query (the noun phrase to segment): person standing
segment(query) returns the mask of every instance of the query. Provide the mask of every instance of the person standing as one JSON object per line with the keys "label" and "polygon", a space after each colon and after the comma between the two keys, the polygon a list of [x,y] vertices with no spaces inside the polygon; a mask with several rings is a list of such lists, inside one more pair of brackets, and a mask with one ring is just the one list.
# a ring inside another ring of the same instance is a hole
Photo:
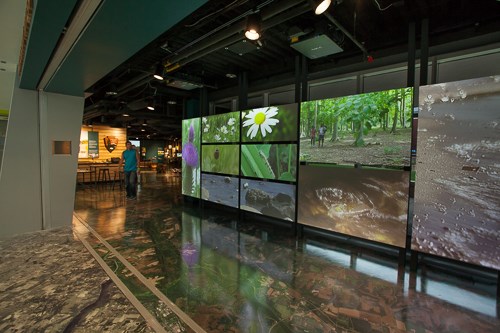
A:
{"label": "person standing", "polygon": [[324,141],[324,137],[327,129],[325,125],[324,127],[324,123],[323,125],[322,123],[319,129],[318,147],[323,147]]}
{"label": "person standing", "polygon": [[311,141],[311,145],[312,147],[315,146],[315,141],[316,131],[315,126],[312,126],[311,132],[310,133]]}
{"label": "person standing", "polygon": [[139,163],[139,155],[138,150],[134,149],[130,141],[126,141],[126,150],[122,152],[121,158],[119,164],[119,168],[121,169],[123,163],[124,165],[125,185],[128,199],[136,199],[137,191],[137,178]]}

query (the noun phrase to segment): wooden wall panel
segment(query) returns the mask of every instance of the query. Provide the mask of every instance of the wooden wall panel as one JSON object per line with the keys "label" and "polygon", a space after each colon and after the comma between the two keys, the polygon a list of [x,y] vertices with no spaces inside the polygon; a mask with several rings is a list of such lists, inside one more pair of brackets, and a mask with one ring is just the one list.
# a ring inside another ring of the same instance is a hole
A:
{"label": "wooden wall panel", "polygon": [[[98,132],[99,142],[99,157],[94,159],[90,158],[81,158],[77,161],[82,162],[93,162],[91,161],[104,162],[109,161],[113,157],[120,158],[122,153],[126,149],[126,145],[127,137],[126,128],[117,128],[106,126],[95,125],[91,128],[87,126],[82,126],[81,130],[91,132],[91,131]],[[111,153],[106,149],[104,143],[104,138],[107,136],[113,136],[118,138],[118,144],[115,150]]]}

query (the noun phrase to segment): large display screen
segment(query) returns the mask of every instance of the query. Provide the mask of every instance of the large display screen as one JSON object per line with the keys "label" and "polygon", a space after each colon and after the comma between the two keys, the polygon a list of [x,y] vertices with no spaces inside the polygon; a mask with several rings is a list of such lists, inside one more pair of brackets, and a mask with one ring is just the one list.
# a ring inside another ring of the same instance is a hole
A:
{"label": "large display screen", "polygon": [[233,177],[209,174],[202,173],[202,177],[201,198],[205,200],[229,206],[233,207],[238,208],[239,178]]}
{"label": "large display screen", "polygon": [[232,143],[236,143],[240,141],[240,112],[232,112],[224,114],[207,116],[202,118],[201,128],[202,132],[202,143],[219,143],[223,142]]}
{"label": "large display screen", "polygon": [[321,100],[309,101],[301,103],[300,126],[300,157],[302,161],[350,165],[358,164],[374,166],[410,166],[412,104],[413,88],[401,88],[390,90]]}
{"label": "large display screen", "polygon": [[295,221],[295,185],[266,181],[254,180],[241,178],[240,199],[240,209],[260,214],[290,221]]}
{"label": "large display screen", "polygon": [[241,115],[242,127],[242,142],[264,142],[287,141],[297,141],[298,111],[298,104],[289,104],[280,106],[272,106],[242,111]]}
{"label": "large display screen", "polygon": [[182,194],[198,198],[200,197],[200,118],[194,118],[192,119],[187,119],[182,121]]}
{"label": "large display screen", "polygon": [[478,79],[447,83],[420,87],[419,97],[418,134],[412,249],[426,253],[496,269],[500,269],[500,123],[500,75]]}
{"label": "large display screen", "polygon": [[250,144],[241,146],[241,173],[243,176],[288,181],[296,181],[296,175],[297,149],[297,144]]}
{"label": "large display screen", "polygon": [[202,170],[204,172],[209,172],[225,174],[238,175],[239,173],[239,162],[240,146],[237,144],[230,145],[226,144],[215,145],[209,144],[211,145],[202,145],[202,159],[203,157]]}
{"label": "large display screen", "polygon": [[345,167],[301,165],[299,170],[298,219],[299,223],[400,247],[405,247],[407,223],[409,180],[409,172],[399,170]]}

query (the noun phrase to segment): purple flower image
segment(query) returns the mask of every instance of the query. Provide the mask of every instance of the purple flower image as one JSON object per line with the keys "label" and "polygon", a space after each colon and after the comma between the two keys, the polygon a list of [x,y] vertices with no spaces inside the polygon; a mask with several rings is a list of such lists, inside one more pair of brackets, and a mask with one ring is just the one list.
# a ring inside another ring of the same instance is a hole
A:
{"label": "purple flower image", "polygon": [[183,120],[182,125],[182,187],[183,185],[182,194],[198,198],[200,197],[200,163],[201,165],[200,156],[200,126],[201,118],[194,118]]}
{"label": "purple flower image", "polygon": [[[183,154],[182,156],[185,161],[187,165],[194,168],[198,166],[198,153],[196,147],[190,142],[186,144],[185,144],[183,148]],[[191,134],[191,129],[190,132]]]}
{"label": "purple flower image", "polygon": [[192,124],[191,124],[189,128],[188,137],[189,142],[192,143],[194,139],[194,128]]}
{"label": "purple flower image", "polygon": [[197,263],[199,258],[199,252],[196,246],[189,242],[184,244],[182,248],[181,253],[182,258],[186,264],[190,267],[191,267]]}

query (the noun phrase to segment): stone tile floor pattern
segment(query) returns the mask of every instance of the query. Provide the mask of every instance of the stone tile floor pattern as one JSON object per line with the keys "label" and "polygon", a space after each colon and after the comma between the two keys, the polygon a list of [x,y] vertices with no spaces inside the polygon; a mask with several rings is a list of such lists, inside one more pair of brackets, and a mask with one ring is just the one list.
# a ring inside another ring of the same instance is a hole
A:
{"label": "stone tile floor pattern", "polygon": [[80,241],[74,238],[71,227],[50,230],[24,234],[0,240],[0,332],[150,332],[154,332],[147,325],[144,319],[110,279]]}

